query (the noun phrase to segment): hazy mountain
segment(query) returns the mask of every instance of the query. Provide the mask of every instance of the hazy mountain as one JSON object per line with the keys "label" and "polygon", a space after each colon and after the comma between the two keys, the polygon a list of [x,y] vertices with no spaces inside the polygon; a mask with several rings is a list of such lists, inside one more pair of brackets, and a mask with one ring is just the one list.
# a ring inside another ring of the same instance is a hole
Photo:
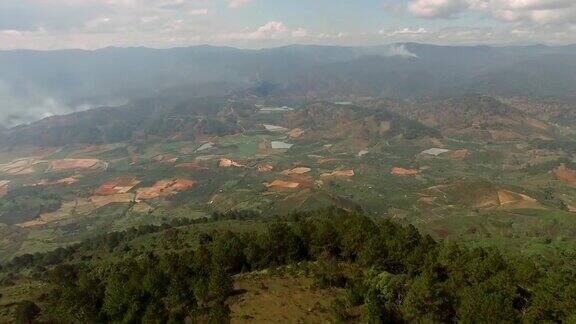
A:
{"label": "hazy mountain", "polygon": [[55,114],[61,114],[97,106],[119,106],[132,99],[146,97],[172,89],[179,89],[196,96],[225,95],[251,89],[258,95],[291,95],[317,97],[326,95],[339,96],[381,96],[404,97],[439,96],[476,92],[515,94],[562,95],[576,94],[576,46],[557,47],[537,46],[515,47],[497,47],[479,46],[467,47],[439,46],[408,43],[370,47],[302,46],[298,45],[258,50],[244,50],[226,47],[201,46],[169,49],[133,48],[109,48],[93,51],[72,50],[44,51],[17,50],[0,52],[0,97],[2,116],[0,124],[9,126]]}

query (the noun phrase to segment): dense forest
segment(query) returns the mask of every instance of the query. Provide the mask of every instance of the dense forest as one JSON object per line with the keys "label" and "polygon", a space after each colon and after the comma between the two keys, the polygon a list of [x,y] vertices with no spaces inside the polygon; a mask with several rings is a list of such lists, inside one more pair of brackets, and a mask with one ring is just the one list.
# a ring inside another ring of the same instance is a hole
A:
{"label": "dense forest", "polygon": [[[216,222],[223,219],[248,219],[262,216],[248,214],[214,215],[211,220],[181,221],[161,226],[149,226],[118,233],[112,233],[52,252],[18,257],[2,267],[2,284],[6,285],[30,273],[50,283],[51,289],[38,300],[25,301],[16,305],[15,322],[32,322],[35,318],[44,321],[63,323],[83,323],[116,322],[131,323],[228,322],[230,313],[226,300],[234,293],[232,276],[239,273],[282,266],[288,264],[305,268],[319,287],[336,286],[346,288],[346,295],[333,304],[333,313],[344,322],[400,323],[405,322],[568,322],[576,319],[576,267],[574,255],[567,255],[545,264],[525,257],[505,257],[496,250],[467,248],[451,242],[436,242],[431,237],[422,235],[412,226],[404,227],[387,220],[375,221],[361,214],[331,209],[321,211],[296,214],[271,221],[266,231],[242,233],[215,231],[200,235],[197,242],[185,242],[177,235],[180,227],[200,222]],[[127,242],[144,234],[168,230],[172,238],[169,243],[174,249],[169,253],[131,253]],[[126,256],[119,260],[101,258],[112,250],[122,250]]]}
{"label": "dense forest", "polygon": [[42,214],[55,211],[62,206],[62,197],[56,194],[47,192],[41,188],[35,187],[21,187],[10,190],[4,197],[0,197],[0,222],[7,224],[14,224],[31,220],[36,218]]}

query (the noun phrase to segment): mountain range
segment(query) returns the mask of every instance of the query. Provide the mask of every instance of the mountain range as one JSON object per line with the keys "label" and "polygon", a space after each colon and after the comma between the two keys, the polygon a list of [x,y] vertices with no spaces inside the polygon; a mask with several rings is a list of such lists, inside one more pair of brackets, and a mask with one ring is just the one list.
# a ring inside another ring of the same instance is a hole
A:
{"label": "mountain range", "polygon": [[419,98],[442,98],[469,93],[544,96],[574,96],[576,92],[576,46],[549,47],[545,45],[500,47],[478,46],[441,46],[412,43],[367,47],[352,47],[296,45],[277,48],[254,50],[206,46],[164,49],[138,48],[106,48],[92,51],[74,50],[41,51],[19,50],[0,52],[0,97],[3,103],[1,125],[12,126],[46,117],[101,106],[118,106],[132,100],[155,96],[161,93],[184,93],[188,96],[221,96],[235,94],[292,98],[321,99],[328,97],[353,98],[364,97]]}

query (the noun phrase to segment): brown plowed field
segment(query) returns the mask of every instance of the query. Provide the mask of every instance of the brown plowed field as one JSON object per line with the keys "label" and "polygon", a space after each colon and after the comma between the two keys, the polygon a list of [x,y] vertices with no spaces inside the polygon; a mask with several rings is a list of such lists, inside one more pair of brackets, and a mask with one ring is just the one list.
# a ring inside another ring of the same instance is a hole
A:
{"label": "brown plowed field", "polygon": [[59,160],[52,160],[50,166],[50,170],[54,171],[58,171],[74,169],[89,169],[97,167],[99,164],[104,163],[100,160],[96,159],[61,159]]}
{"label": "brown plowed field", "polygon": [[321,174],[321,177],[353,177],[355,174],[354,170],[350,169],[348,170],[337,170],[329,173],[325,173]]}
{"label": "brown plowed field", "polygon": [[105,196],[110,195],[121,194],[126,193],[140,183],[138,179],[134,177],[120,177],[109,180],[96,189],[95,195],[101,195]]}
{"label": "brown plowed field", "polygon": [[294,189],[300,187],[301,185],[300,183],[296,182],[281,180],[278,180],[280,179],[274,181],[271,183],[265,185],[269,188],[277,188],[290,189]]}
{"label": "brown plowed field", "polygon": [[396,176],[411,176],[419,174],[420,172],[419,170],[411,169],[407,169],[399,167],[393,167],[390,173]]}
{"label": "brown plowed field", "polygon": [[171,180],[161,180],[155,183],[153,187],[140,188],[137,192],[136,201],[151,199],[168,196],[187,189],[193,187],[195,183],[195,181],[187,179],[175,179]]}
{"label": "brown plowed field", "polygon": [[571,169],[570,169],[563,164],[561,164],[558,168],[553,171],[553,172],[557,179],[571,184],[576,184],[576,171]]}

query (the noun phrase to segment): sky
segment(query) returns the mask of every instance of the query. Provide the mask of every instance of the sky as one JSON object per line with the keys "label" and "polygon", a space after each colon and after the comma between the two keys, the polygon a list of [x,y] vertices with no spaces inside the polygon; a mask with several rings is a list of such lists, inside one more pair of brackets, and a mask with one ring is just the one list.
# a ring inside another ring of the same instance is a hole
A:
{"label": "sky", "polygon": [[487,44],[494,45],[543,43],[553,45],[576,43],[576,0],[0,0],[0,50],[15,49],[57,49],[70,48],[93,49],[111,46],[129,47],[142,46],[161,48],[205,44],[253,48],[274,47],[288,44],[373,45],[400,42],[418,42],[459,45]]}

